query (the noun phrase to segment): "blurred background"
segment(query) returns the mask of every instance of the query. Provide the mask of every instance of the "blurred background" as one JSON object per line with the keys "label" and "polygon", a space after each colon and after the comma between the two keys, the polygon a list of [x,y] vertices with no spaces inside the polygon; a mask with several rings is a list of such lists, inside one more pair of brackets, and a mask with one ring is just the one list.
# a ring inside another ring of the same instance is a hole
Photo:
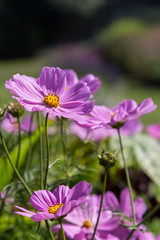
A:
{"label": "blurred background", "polygon": [[[79,77],[81,77],[88,73],[92,73],[99,77],[102,82],[102,88],[95,94],[96,104],[104,104],[110,107],[116,104],[126,98],[132,98],[139,102],[148,97],[152,97],[156,104],[160,104],[160,97],[159,93],[160,83],[160,4],[159,0],[136,0],[132,1],[122,0],[83,0],[79,1],[71,0],[27,0],[22,1],[18,0],[0,0],[0,100],[1,104],[6,103],[11,100],[9,91],[4,88],[4,82],[17,73],[38,77],[43,66],[58,66],[62,68],[72,68],[77,72]],[[158,111],[158,109],[151,114],[143,117],[145,123],[160,121]]]}

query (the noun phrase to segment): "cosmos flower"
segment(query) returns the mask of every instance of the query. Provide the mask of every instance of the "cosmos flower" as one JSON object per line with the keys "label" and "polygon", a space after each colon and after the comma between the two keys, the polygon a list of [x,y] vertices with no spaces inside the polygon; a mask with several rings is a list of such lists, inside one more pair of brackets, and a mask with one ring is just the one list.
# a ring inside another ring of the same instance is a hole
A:
{"label": "cosmos flower", "polygon": [[[11,133],[17,133],[18,131],[18,125],[17,118],[14,118],[11,114],[7,114],[3,119],[1,123],[1,126],[6,132]],[[33,131],[36,129],[36,125],[34,121],[32,122],[31,129],[30,128],[31,121],[31,117],[32,116],[28,115],[26,116],[22,119],[22,120],[20,124],[20,127],[21,131],[25,132],[29,132],[30,130]]]}
{"label": "cosmos flower", "polygon": [[154,138],[158,139],[159,141],[160,139],[160,124],[153,124],[148,126],[147,125],[147,130],[148,134]]}
{"label": "cosmos flower", "polygon": [[[127,188],[123,190],[122,191],[120,195],[120,203],[118,200],[115,195],[111,192],[109,191],[105,193],[103,204],[103,209],[109,209],[113,211],[116,216],[117,214],[117,221],[122,224],[124,225],[131,226],[132,224],[129,219],[132,219],[132,209],[131,205],[130,196],[128,188]],[[143,216],[147,209],[146,205],[143,200],[143,199],[139,197],[134,200],[134,205],[136,221],[137,224],[141,222]],[[138,230],[135,231],[131,238],[131,240],[144,240],[142,239],[149,240],[156,240],[152,233],[145,231],[147,230],[145,226],[144,225],[140,225]],[[126,240],[131,230],[121,225],[117,225],[119,226],[113,231],[114,235],[119,237],[120,239],[121,240]]]}
{"label": "cosmos flower", "polygon": [[87,181],[82,181],[77,184],[71,189],[67,186],[62,185],[58,187],[51,193],[50,191],[46,190],[40,190],[36,191],[31,195],[30,202],[33,207],[39,211],[40,212],[32,212],[18,206],[15,207],[23,211],[19,212],[14,212],[20,215],[29,217],[35,221],[38,222],[42,220],[53,219],[58,219],[59,217],[63,217],[67,215],[68,213],[72,211],[78,206],[83,203],[84,199],[88,196],[92,189],[92,188],[91,184],[86,182]]}
{"label": "cosmos flower", "polygon": [[88,74],[84,76],[84,77],[79,80],[77,75],[73,70],[67,69],[66,71],[65,69],[66,77],[66,81],[67,83],[66,88],[68,88],[72,86],[80,81],[84,82],[85,83],[86,83],[90,90],[91,94],[95,93],[99,88],[101,86],[101,82],[98,77],[96,77],[92,74]]}
{"label": "cosmos flower", "polygon": [[66,88],[67,84],[66,76],[65,71],[59,68],[49,67],[44,67],[39,77],[36,79],[22,75],[17,74],[11,79],[5,83],[5,87],[10,90],[13,95],[12,97],[16,99],[26,110],[31,112],[38,111],[42,111],[45,116],[48,112],[51,118],[55,118],[57,115],[59,118],[63,117],[73,119],[80,119],[80,115],[88,114],[92,110],[94,101],[88,101],[91,95],[90,89],[84,81],[80,81],[69,88]]}
{"label": "cosmos flower", "polygon": [[113,127],[115,125],[118,123],[123,123],[129,120],[132,120],[138,118],[143,115],[151,112],[155,110],[157,106],[154,103],[151,98],[149,98],[142,101],[138,106],[137,103],[133,100],[124,100],[114,107],[110,109],[104,106],[95,106],[90,114],[94,120],[100,121],[101,120],[105,126],[107,124]]}
{"label": "cosmos flower", "polygon": [[[78,207],[64,218],[67,222],[68,223],[63,223],[63,228],[66,235],[69,239],[83,240],[90,239],[91,239],[93,234],[95,225],[97,220],[98,213],[100,200],[99,196],[93,195],[87,197],[82,205]],[[97,231],[95,236],[95,240],[103,240],[101,239],[110,240],[118,240],[119,238],[114,236],[109,232],[116,228],[118,224],[116,220],[114,219],[111,211],[103,211],[105,212],[101,212],[101,214],[99,222]],[[51,229],[53,230],[51,231],[55,232],[59,230],[61,225],[57,225]]]}

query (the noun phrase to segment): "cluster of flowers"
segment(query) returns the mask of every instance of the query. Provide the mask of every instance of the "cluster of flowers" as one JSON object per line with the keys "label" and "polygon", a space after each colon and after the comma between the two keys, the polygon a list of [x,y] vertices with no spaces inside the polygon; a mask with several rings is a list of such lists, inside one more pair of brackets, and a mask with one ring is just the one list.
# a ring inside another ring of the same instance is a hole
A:
{"label": "cluster of flowers", "polygon": [[[55,189],[52,194],[49,190],[43,190],[35,191],[32,195],[30,199],[31,205],[40,212],[32,212],[25,209],[21,207],[15,206],[19,209],[23,211],[19,212],[15,212],[15,213],[32,218],[34,221],[38,222],[42,220],[55,220],[64,217],[66,223],[63,224],[64,231],[66,235],[69,239],[83,240],[87,239],[91,239],[93,234],[95,225],[97,220],[100,202],[100,196],[94,195],[89,195],[92,189],[91,184],[84,181],[80,182],[71,189],[66,186],[62,185]],[[120,203],[113,192],[108,191],[105,193],[104,198],[102,210],[97,230],[95,237],[96,240],[126,240],[131,230],[129,228],[131,225],[132,214],[129,191],[127,188],[121,191],[120,198]],[[137,225],[142,219],[143,215],[146,211],[146,205],[141,197],[134,200],[136,219]],[[142,239],[149,240],[156,240],[156,238],[150,233],[146,231],[146,227],[142,225],[135,231],[131,239],[133,240],[137,239],[142,240]],[[51,229],[53,232],[57,232],[60,228],[60,225],[57,225]],[[127,228],[123,226],[129,226]]]}
{"label": "cluster of flowers", "polygon": [[[13,78],[6,82],[5,86],[13,95],[12,97],[18,101],[28,112],[41,111],[44,116],[49,115],[49,118],[55,120],[61,117],[74,120],[74,124],[70,127],[75,131],[81,133],[81,139],[89,138],[96,141],[109,136],[115,133],[116,129],[120,130],[125,134],[130,135],[134,132],[138,132],[143,128],[137,118],[156,109],[156,106],[150,98],[146,99],[139,104],[132,100],[124,100],[116,106],[110,109],[105,106],[98,106],[94,105],[94,100],[91,100],[95,91],[100,87],[101,83],[98,78],[90,74],[79,80],[75,72],[71,70],[64,70],[57,68],[45,67],[37,79],[23,75],[15,74]],[[97,219],[100,202],[100,197],[95,195],[89,196],[92,188],[88,182],[81,181],[71,189],[66,186],[60,186],[53,191],[53,193],[47,190],[43,190],[35,191],[30,198],[30,204],[40,212],[32,212],[18,206],[16,207],[23,211],[15,213],[25,216],[30,217],[37,222],[50,219],[52,220],[64,218],[66,222],[64,226],[65,235],[71,239],[91,239]],[[125,240],[131,230],[130,229],[132,215],[129,192],[127,188],[121,192],[120,204],[113,193],[109,192],[105,194],[102,208],[101,215],[96,234],[95,239]],[[141,221],[143,215],[146,210],[146,205],[140,197],[134,201],[137,224]],[[145,226],[141,226],[140,229],[135,231],[131,239],[155,239],[152,234],[145,232]],[[10,122],[14,121],[11,116],[7,116]],[[58,225],[52,229],[54,232],[58,230]],[[123,227],[122,224],[128,226],[128,228]],[[2,126],[5,126],[5,122],[2,122]],[[32,130],[27,127],[26,131]],[[24,126],[29,126],[25,122]]]}
{"label": "cluster of flowers", "polygon": [[[17,74],[13,76],[13,78],[6,82],[5,86],[10,90],[13,95],[12,97],[16,99],[23,105],[26,110],[30,112],[38,111],[42,111],[45,116],[48,112],[51,119],[54,119],[63,117],[76,121],[71,125],[71,129],[83,140],[87,138],[96,141],[106,138],[117,133],[114,128],[121,127],[121,133],[128,136],[141,131],[143,127],[138,118],[139,117],[156,109],[156,106],[150,98],[146,99],[139,104],[132,100],[124,100],[116,106],[110,109],[105,106],[98,106],[94,105],[94,100],[89,101],[93,96],[94,92],[98,90],[101,84],[100,80],[92,74],[88,74],[79,80],[76,74],[73,70],[63,70],[59,68],[44,67],[38,79]],[[6,130],[17,131],[16,124],[12,124],[14,121],[10,116],[2,121],[2,127]],[[29,130],[29,119],[24,119],[22,122],[22,127],[25,131]],[[11,122],[11,127],[8,126]]]}

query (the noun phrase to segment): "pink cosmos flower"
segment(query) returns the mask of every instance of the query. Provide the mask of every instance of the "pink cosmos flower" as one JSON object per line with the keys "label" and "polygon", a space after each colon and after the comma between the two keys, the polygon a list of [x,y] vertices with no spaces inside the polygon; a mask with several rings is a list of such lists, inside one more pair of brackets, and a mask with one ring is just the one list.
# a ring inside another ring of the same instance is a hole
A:
{"label": "pink cosmos flower", "polygon": [[83,78],[79,80],[77,75],[73,70],[67,69],[66,71],[65,69],[66,76],[66,80],[67,84],[66,87],[68,88],[72,86],[80,81],[84,82],[85,83],[86,83],[90,90],[90,91],[92,94],[98,90],[101,85],[101,82],[98,77],[96,77],[92,74],[88,74],[83,77]]}
{"label": "pink cosmos flower", "polygon": [[39,211],[40,212],[32,212],[18,206],[15,207],[23,211],[21,212],[14,212],[20,215],[29,217],[33,219],[34,221],[38,222],[42,220],[53,219],[58,219],[59,217],[63,217],[67,215],[68,213],[72,211],[78,206],[83,203],[84,199],[88,196],[92,189],[92,188],[91,184],[86,182],[87,181],[82,181],[77,184],[71,189],[67,186],[62,185],[58,187],[51,193],[50,191],[46,190],[40,190],[36,191],[31,195],[30,202],[33,207]]}
{"label": "pink cosmos flower", "polygon": [[121,102],[116,106],[110,109],[104,106],[94,106],[93,110],[90,113],[90,115],[94,121],[100,122],[101,121],[103,125],[107,125],[105,124],[112,126],[116,125],[118,123],[123,123],[129,120],[135,119],[138,118],[143,115],[153,111],[155,110],[157,106],[154,103],[151,98],[147,98],[138,105],[137,104],[134,100],[124,100]]}
{"label": "pink cosmos flower", "polygon": [[[110,191],[106,192],[105,196],[104,197],[103,208],[112,210],[113,212],[117,214],[117,220],[118,222],[128,226],[132,225],[131,222],[123,219],[122,215],[130,219],[132,219],[132,209],[131,205],[130,196],[128,188],[127,188],[123,190],[122,191],[120,195],[120,202],[118,202],[118,200],[115,195],[111,192]],[[135,231],[131,238],[131,240],[156,240],[153,234],[149,233],[144,225],[140,225],[138,230]],[[138,197],[134,201],[134,207],[135,211],[136,221],[137,224],[141,221],[143,216],[146,211],[147,208],[145,203],[144,203],[143,199]],[[126,240],[131,230],[126,228],[121,225],[120,225],[113,231],[114,235],[119,237],[120,239],[121,240]]]}
{"label": "pink cosmos flower", "polygon": [[[69,239],[83,240],[90,239],[91,239],[94,231],[94,227],[96,223],[97,219],[100,201],[100,200],[99,196],[93,195],[87,197],[82,205],[78,207],[72,212],[67,215],[67,217],[63,218],[69,223],[63,223],[63,228],[66,235]],[[111,211],[102,211],[101,214],[99,222],[97,231],[95,236],[95,240],[117,240],[120,239],[109,232],[112,231],[116,228],[118,224],[116,220],[114,219]],[[51,229],[53,230],[51,231],[55,232],[59,230],[61,225],[57,225]]]}
{"label": "pink cosmos flower", "polygon": [[[7,114],[3,119],[1,123],[2,128],[7,132],[10,133],[17,133],[18,131],[18,127],[17,118],[14,118],[11,114]],[[30,130],[33,131],[36,129],[36,125],[34,121],[32,122],[31,129],[30,128],[31,120],[31,116],[28,115],[24,117],[21,122],[20,125],[21,130],[25,132],[29,132]]]}
{"label": "pink cosmos flower", "polygon": [[160,124],[151,124],[153,125],[149,125],[147,128],[147,130],[148,134],[155,138],[160,140]]}
{"label": "pink cosmos flower", "polygon": [[[71,124],[70,128],[82,141],[86,139],[89,139],[93,141],[99,141],[103,139],[105,139],[114,135],[117,135],[117,133],[116,129],[110,128],[109,128],[106,126],[100,126],[97,128],[89,128],[81,126],[81,125],[75,122]],[[130,136],[141,132],[143,128],[143,126],[141,122],[137,119],[132,119],[134,120],[130,120],[124,123],[124,125],[121,129],[121,134],[126,136]]]}
{"label": "pink cosmos flower", "polygon": [[65,71],[59,68],[49,67],[44,67],[39,77],[36,79],[22,75],[17,74],[11,79],[5,83],[6,88],[9,89],[14,96],[11,96],[14,98],[28,111],[32,112],[37,111],[41,111],[45,114],[48,113],[51,118],[59,117],[63,117],[73,119],[80,119],[80,115],[88,114],[92,110],[94,101],[88,101],[91,95],[90,89],[84,81],[80,81],[72,86],[66,90],[67,84],[66,75]]}

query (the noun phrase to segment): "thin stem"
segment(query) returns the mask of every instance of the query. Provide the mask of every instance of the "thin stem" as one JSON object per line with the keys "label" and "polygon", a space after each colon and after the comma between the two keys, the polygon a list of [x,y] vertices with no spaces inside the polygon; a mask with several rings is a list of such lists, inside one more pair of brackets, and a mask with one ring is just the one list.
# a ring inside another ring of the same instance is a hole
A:
{"label": "thin stem", "polygon": [[[142,221],[138,224],[137,223],[137,227],[138,227],[143,223],[149,218],[155,214],[160,208],[160,203],[158,204],[147,214],[146,215]],[[133,229],[130,233],[127,239],[128,240],[131,238],[136,229]]]}
{"label": "thin stem", "polygon": [[64,122],[62,117],[60,120],[60,127],[61,137],[62,145],[63,149],[64,157],[66,157],[66,149],[65,142],[64,129]]}
{"label": "thin stem", "polygon": [[19,179],[22,183],[29,194],[32,195],[32,192],[31,191],[21,176],[18,171],[11,158],[9,153],[4,139],[1,130],[0,132],[0,136],[4,149],[8,159],[13,169],[17,175]]}
{"label": "thin stem", "polygon": [[24,172],[28,170],[30,163],[32,155],[32,138],[31,140],[32,133],[32,129],[33,115],[35,113],[32,112],[30,120],[29,130],[28,135],[29,147],[29,151],[28,156],[25,167]]}
{"label": "thin stem", "polygon": [[133,197],[131,185],[130,179],[127,166],[124,155],[123,150],[122,140],[121,137],[120,133],[120,129],[117,129],[118,133],[120,146],[121,152],[122,157],[124,165],[126,177],[129,190],[131,203],[132,210],[133,220],[133,224],[136,225],[136,221],[134,208]]}
{"label": "thin stem", "polygon": [[98,215],[96,223],[94,230],[93,237],[92,235],[92,240],[94,240],[94,239],[97,229],[100,217],[102,207],[104,195],[106,189],[107,175],[107,169],[105,169],[105,171],[104,180],[102,193],[100,205]]}
{"label": "thin stem", "polygon": [[43,162],[43,148],[42,139],[41,124],[40,112],[38,112],[38,121],[39,131],[40,145],[40,185],[42,190],[44,188],[43,181],[44,176],[43,175],[43,167],[44,169]]}
{"label": "thin stem", "polygon": [[47,125],[48,117],[49,113],[46,114],[45,123],[45,131],[46,141],[47,155],[47,160],[46,167],[45,176],[44,185],[44,189],[47,189],[47,179],[49,164],[50,160],[49,147],[49,142],[47,129]]}
{"label": "thin stem", "polygon": [[[18,125],[18,150],[16,162],[15,166],[18,170],[19,159],[20,159],[21,143],[21,134],[20,119],[18,115],[17,119]],[[2,201],[0,212],[0,216],[2,215],[3,209],[5,205],[5,201],[9,193],[11,186],[12,185],[10,185],[7,190],[5,196],[5,197]],[[11,184],[14,179],[16,174],[15,173],[14,171],[10,181],[11,181]]]}
{"label": "thin stem", "polygon": [[63,240],[66,240],[65,234],[63,228],[61,220],[59,220],[59,221],[61,228],[62,236]]}
{"label": "thin stem", "polygon": [[20,119],[18,115],[17,119],[18,125],[18,151],[16,163],[15,165],[17,169],[18,167],[20,157],[21,143],[21,132]]}
{"label": "thin stem", "polygon": [[49,224],[47,220],[45,220],[46,226],[51,239],[52,240],[54,240],[53,234],[50,228]]}

